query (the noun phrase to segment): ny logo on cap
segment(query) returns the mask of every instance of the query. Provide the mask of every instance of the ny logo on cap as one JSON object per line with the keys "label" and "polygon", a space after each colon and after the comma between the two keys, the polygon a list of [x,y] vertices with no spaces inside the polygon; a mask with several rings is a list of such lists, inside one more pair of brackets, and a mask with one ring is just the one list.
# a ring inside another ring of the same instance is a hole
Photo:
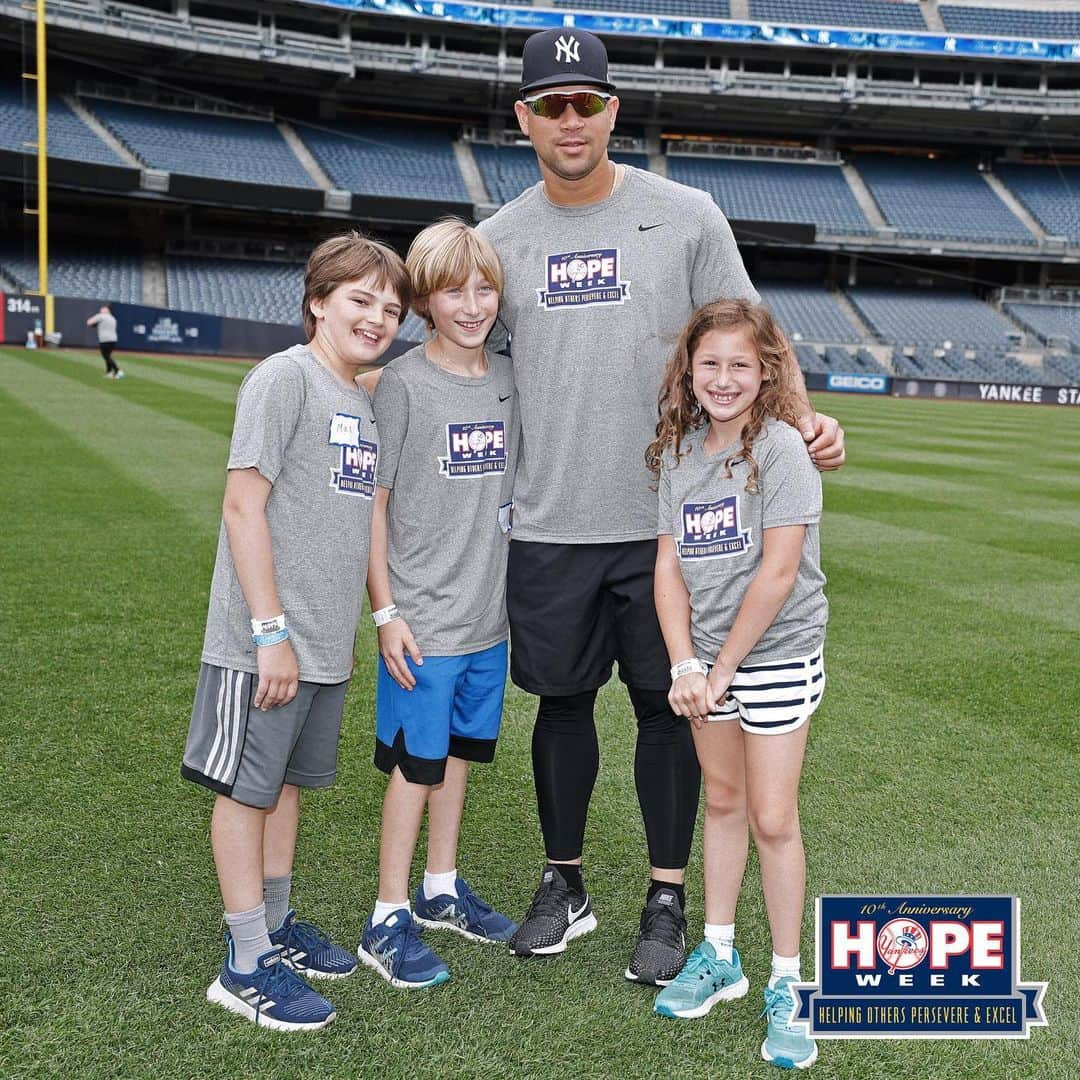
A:
{"label": "ny logo on cap", "polygon": [[566,63],[576,63],[580,62],[579,50],[579,41],[572,35],[569,37],[561,36],[557,39],[555,56],[556,62],[560,61]]}

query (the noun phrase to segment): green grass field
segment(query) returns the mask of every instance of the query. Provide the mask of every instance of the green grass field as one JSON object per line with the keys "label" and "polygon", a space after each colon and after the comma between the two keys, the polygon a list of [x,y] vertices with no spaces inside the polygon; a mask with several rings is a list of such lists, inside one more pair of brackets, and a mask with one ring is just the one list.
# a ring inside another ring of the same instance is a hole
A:
{"label": "green grass field", "polygon": [[[602,770],[591,812],[586,871],[601,926],[559,960],[517,962],[503,950],[438,939],[454,978],[433,992],[395,992],[365,969],[331,988],[340,1019],[326,1032],[288,1036],[256,1029],[204,1001],[221,959],[220,904],[208,850],[209,795],[178,777],[198,663],[235,393],[244,365],[122,357],[129,379],[106,381],[96,354],[0,350],[0,438],[4,475],[0,652],[1,824],[0,1071],[3,1076],[274,1077],[764,1077],[780,1075],[759,1059],[761,987],[768,972],[769,940],[753,856],[739,912],[738,940],[752,985],[751,995],[696,1022],[664,1022],[651,1013],[651,993],[622,979],[647,879],[644,838],[632,784],[633,715],[617,682],[601,695]],[[822,545],[830,601],[829,690],[813,724],[801,798],[811,897],[824,892],[1016,893],[1023,901],[1023,977],[1051,981],[1045,1003],[1050,1025],[1025,1042],[822,1042],[816,1078],[1061,1078],[1078,1075],[1077,849],[1080,583],[1080,413],[1054,409],[829,396],[818,402],[846,425],[851,465],[827,479]],[[352,947],[374,898],[381,775],[372,768],[374,633],[365,619],[335,788],[307,798],[293,895],[303,911]],[[528,751],[535,700],[511,690],[497,763],[474,772],[459,866],[482,892],[513,916],[524,912],[542,861]],[[689,877],[691,937],[701,935],[700,844]],[[804,974],[812,974],[812,899],[804,939]]]}

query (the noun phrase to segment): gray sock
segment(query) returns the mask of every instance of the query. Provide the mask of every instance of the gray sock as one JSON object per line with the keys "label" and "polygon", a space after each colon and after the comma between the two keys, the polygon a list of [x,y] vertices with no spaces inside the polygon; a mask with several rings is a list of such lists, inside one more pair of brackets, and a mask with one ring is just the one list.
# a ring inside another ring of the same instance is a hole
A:
{"label": "gray sock", "polygon": [[266,922],[268,929],[272,932],[281,926],[289,910],[292,873],[283,876],[264,878],[263,885],[263,898],[266,910]]}
{"label": "gray sock", "polygon": [[265,904],[261,904],[251,910],[235,913],[226,912],[224,917],[233,939],[233,969],[238,972],[247,973],[256,971],[258,957],[271,948],[267,929]]}

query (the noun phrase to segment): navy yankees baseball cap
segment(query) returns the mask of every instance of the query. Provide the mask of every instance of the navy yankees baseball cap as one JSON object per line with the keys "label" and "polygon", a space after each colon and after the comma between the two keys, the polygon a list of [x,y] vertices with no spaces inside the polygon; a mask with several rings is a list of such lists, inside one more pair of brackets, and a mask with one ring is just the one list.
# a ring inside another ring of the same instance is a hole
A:
{"label": "navy yankees baseball cap", "polygon": [[609,92],[614,91],[614,86],[608,79],[608,59],[605,46],[599,38],[589,32],[566,28],[541,31],[530,36],[525,43],[522,56],[522,80],[520,91],[522,96],[550,87],[577,85],[592,85]]}

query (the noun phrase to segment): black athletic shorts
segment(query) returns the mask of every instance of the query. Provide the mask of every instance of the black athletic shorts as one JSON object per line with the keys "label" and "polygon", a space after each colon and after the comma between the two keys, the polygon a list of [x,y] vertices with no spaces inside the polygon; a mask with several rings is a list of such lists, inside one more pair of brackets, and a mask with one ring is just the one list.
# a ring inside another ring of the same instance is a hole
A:
{"label": "black athletic shorts", "polygon": [[670,667],[654,605],[653,582],[657,543],[653,540],[596,544],[564,544],[511,541],[508,566],[507,603],[511,632],[510,676],[517,686],[536,695],[566,696],[600,688],[610,679],[615,660],[623,682],[636,688],[667,691],[670,686]]}

